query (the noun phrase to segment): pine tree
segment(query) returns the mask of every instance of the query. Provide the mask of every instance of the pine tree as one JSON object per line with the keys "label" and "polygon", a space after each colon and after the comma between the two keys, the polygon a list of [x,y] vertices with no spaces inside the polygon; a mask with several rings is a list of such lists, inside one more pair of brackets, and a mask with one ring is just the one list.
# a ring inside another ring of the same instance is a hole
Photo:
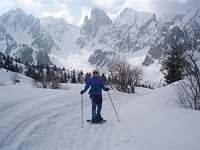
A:
{"label": "pine tree", "polygon": [[91,73],[89,72],[90,73],[86,73],[85,78],[85,82],[87,82],[91,77]]}
{"label": "pine tree", "polygon": [[65,71],[63,77],[63,82],[66,83],[67,83],[67,73]]}
{"label": "pine tree", "polygon": [[68,71],[67,77],[68,81],[69,81],[71,77],[69,72]]}
{"label": "pine tree", "polygon": [[52,76],[50,68],[47,64],[46,66],[46,81],[51,81],[52,79],[52,77],[51,74]]}
{"label": "pine tree", "polygon": [[183,79],[183,71],[184,65],[185,63],[183,54],[183,50],[181,46],[171,46],[171,48],[167,53],[167,57],[165,62],[164,63],[166,72],[167,71],[164,75],[165,80],[167,84],[169,84],[179,80]]}
{"label": "pine tree", "polygon": [[59,70],[59,68],[56,68],[58,67],[54,65],[53,68],[54,72],[55,71]]}
{"label": "pine tree", "polygon": [[63,66],[62,71],[65,71],[65,68]]}
{"label": "pine tree", "polygon": [[107,79],[104,73],[102,73],[101,77],[105,84],[107,84]]}
{"label": "pine tree", "polygon": [[20,72],[17,62],[15,65],[15,72],[19,72],[18,73]]}
{"label": "pine tree", "polygon": [[83,71],[80,71],[78,74],[78,75],[77,79],[79,83],[82,83],[83,81]]}
{"label": "pine tree", "polygon": [[[44,75],[43,68],[38,68],[38,81],[42,82],[44,79]],[[38,65],[37,67],[39,67]]]}
{"label": "pine tree", "polygon": [[13,71],[11,72],[15,72],[15,66],[12,64],[10,64],[8,70]]}
{"label": "pine tree", "polygon": [[0,70],[3,66],[3,59],[4,55],[0,52]]}
{"label": "pine tree", "polygon": [[4,55],[3,58],[4,62],[6,59],[6,55]]}
{"label": "pine tree", "polygon": [[0,64],[0,70],[3,66],[3,61],[1,59]]}
{"label": "pine tree", "polygon": [[5,69],[10,70],[10,66],[12,63],[12,62],[9,55],[8,54],[5,60],[3,68],[4,66]]}
{"label": "pine tree", "polygon": [[75,74],[75,70],[73,70],[72,75],[71,83],[77,83],[76,77]]}

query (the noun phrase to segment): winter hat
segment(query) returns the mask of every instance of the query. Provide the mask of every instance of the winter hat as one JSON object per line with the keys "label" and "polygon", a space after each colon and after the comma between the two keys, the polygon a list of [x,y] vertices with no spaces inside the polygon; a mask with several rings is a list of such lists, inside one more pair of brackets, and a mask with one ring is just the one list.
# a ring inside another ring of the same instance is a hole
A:
{"label": "winter hat", "polygon": [[97,70],[93,70],[92,73],[94,74],[98,74],[100,72]]}

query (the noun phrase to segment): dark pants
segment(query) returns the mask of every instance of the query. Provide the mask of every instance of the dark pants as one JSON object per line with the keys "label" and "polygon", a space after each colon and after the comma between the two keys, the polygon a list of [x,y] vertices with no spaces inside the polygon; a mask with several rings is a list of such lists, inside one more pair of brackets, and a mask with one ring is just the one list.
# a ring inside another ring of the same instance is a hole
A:
{"label": "dark pants", "polygon": [[92,119],[99,117],[101,115],[102,103],[102,95],[94,95],[91,97],[92,107]]}

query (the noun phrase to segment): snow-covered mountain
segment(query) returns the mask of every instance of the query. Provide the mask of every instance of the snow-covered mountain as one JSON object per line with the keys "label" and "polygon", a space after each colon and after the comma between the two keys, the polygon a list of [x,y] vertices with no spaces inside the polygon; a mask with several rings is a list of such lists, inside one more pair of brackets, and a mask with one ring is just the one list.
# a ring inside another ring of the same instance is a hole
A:
{"label": "snow-covered mountain", "polygon": [[[194,22],[198,25],[196,26],[200,26],[200,9],[196,9],[196,10],[184,12],[177,14],[168,14],[159,19],[158,20],[158,25],[159,33],[158,33],[154,42],[146,56],[145,61],[142,63],[145,65],[150,65],[156,61],[154,60],[159,60],[160,58],[162,62],[163,53],[168,49],[168,47],[166,39],[167,38],[170,36],[172,37],[176,37],[177,39],[178,40],[182,38],[183,39],[184,38],[183,31],[184,28],[191,28],[189,27],[188,27],[191,22]],[[185,49],[188,49],[188,47],[186,48],[185,46]]]}
{"label": "snow-covered mountain", "polygon": [[[94,64],[99,61],[98,57],[101,58],[104,56],[105,51],[112,51],[116,54],[114,55],[119,55],[129,53],[133,53],[146,47],[152,45],[158,32],[157,23],[155,14],[144,12],[142,12],[136,11],[130,8],[125,8],[120,14],[114,21],[112,24],[102,31],[101,31],[100,35],[97,40],[99,45],[98,45],[96,49],[97,49],[94,53],[90,58],[90,62]],[[103,63],[99,65],[105,64],[105,62],[101,62]],[[100,54],[99,50],[102,50]],[[109,54],[113,55],[113,52]]]}
{"label": "snow-covered mountain", "polygon": [[[95,39],[91,41],[93,48],[94,53],[90,56],[89,61],[92,64],[97,64],[101,66],[105,65],[105,61],[109,56],[104,54],[117,55],[122,56],[126,58],[127,54],[131,61],[138,56],[135,56],[137,51],[147,51],[147,53],[143,53],[142,59],[140,59],[140,64],[141,64],[147,67],[155,63],[162,63],[162,58],[165,51],[169,48],[166,42],[166,36],[173,36],[169,34],[180,36],[177,34],[181,34],[183,28],[190,22],[195,20],[196,23],[200,25],[200,13],[199,9],[183,13],[177,14],[169,14],[157,19],[155,14],[144,12],[136,11],[130,8],[125,8],[120,14],[114,21],[113,23],[109,25],[106,29],[104,28],[99,34],[100,36]],[[179,32],[169,32],[174,29],[172,27],[180,28]],[[112,53],[109,52],[112,51]]]}
{"label": "snow-covered mountain", "polygon": [[200,9],[185,12],[181,12],[177,14],[168,14],[158,19],[155,14],[151,13],[134,10],[130,8],[126,8],[112,21],[108,16],[105,11],[94,7],[91,12],[90,19],[87,15],[81,28],[68,23],[63,19],[59,18],[47,17],[39,19],[31,15],[28,15],[20,9],[12,10],[7,12],[0,17],[0,51],[15,57],[20,57],[23,62],[30,62],[35,63],[39,61],[43,63],[52,63],[61,66],[70,67],[80,69],[90,68],[92,66],[104,67],[109,61],[115,57],[123,57],[133,64],[142,66],[145,70],[149,78],[155,79],[155,73],[159,76],[158,80],[163,77],[160,71],[162,67],[163,56],[165,52],[169,47],[166,43],[166,36],[177,36],[181,33],[184,26],[187,26],[188,23],[195,20],[200,25]]}
{"label": "snow-covered mountain", "polygon": [[12,10],[7,12],[0,17],[0,33],[1,37],[0,39],[1,51],[14,57],[18,57],[21,58],[22,62],[26,63],[24,62],[34,63],[38,61],[41,63],[47,64],[51,64],[48,54],[52,49],[57,49],[59,48],[53,40],[50,34],[42,27],[39,19],[31,15],[27,15],[22,9],[15,9],[17,10]]}

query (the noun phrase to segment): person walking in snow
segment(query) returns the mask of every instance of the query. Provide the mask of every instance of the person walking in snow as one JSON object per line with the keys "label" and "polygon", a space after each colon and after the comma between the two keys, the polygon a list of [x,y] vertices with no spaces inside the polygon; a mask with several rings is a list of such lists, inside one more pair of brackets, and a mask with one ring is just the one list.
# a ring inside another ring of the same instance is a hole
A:
{"label": "person walking in snow", "polygon": [[92,75],[92,76],[87,82],[85,86],[84,90],[81,90],[80,94],[84,94],[90,87],[89,94],[91,99],[92,105],[92,117],[91,121],[94,123],[96,123],[103,120],[102,116],[101,118],[102,102],[102,88],[104,91],[108,91],[110,90],[106,87],[105,86],[103,81],[99,76],[99,72],[97,70],[93,70]]}

